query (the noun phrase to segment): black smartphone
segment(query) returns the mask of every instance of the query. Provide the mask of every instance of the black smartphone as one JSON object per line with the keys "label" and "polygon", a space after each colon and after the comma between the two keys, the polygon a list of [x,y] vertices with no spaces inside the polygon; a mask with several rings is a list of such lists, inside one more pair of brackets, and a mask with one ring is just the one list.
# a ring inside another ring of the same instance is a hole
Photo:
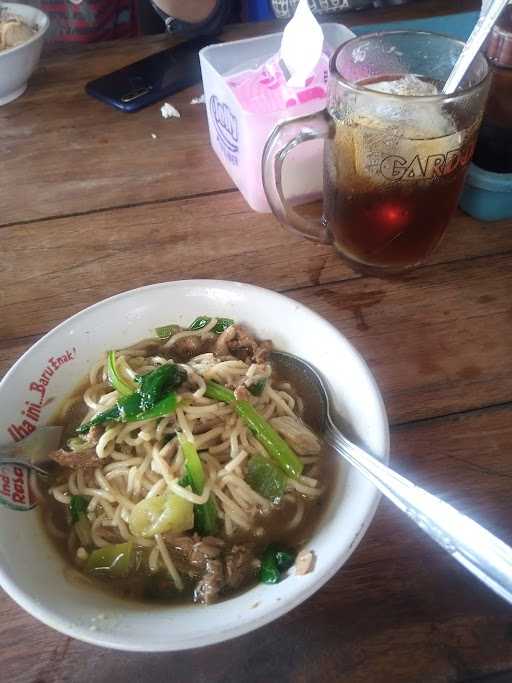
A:
{"label": "black smartphone", "polygon": [[219,42],[213,37],[198,37],[159,52],[97,79],[87,83],[85,87],[87,93],[101,101],[125,112],[133,112],[175,93],[200,81],[201,77],[199,50],[208,45]]}

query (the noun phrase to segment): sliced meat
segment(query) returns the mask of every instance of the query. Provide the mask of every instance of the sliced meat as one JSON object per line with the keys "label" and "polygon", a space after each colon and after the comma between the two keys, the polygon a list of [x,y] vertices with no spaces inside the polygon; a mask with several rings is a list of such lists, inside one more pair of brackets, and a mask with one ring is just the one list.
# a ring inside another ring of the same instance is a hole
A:
{"label": "sliced meat", "polygon": [[225,589],[237,589],[249,580],[256,570],[256,561],[253,552],[247,545],[236,545],[226,551],[226,543],[221,539],[211,536],[201,538],[195,533],[194,536],[168,537],[166,541],[180,571],[195,579],[198,579],[194,593],[194,601],[205,604],[213,603]]}
{"label": "sliced meat", "polygon": [[194,601],[203,604],[210,604],[216,600],[225,584],[223,562],[218,559],[208,559],[206,562],[206,568],[204,574],[197,584],[194,591]]}
{"label": "sliced meat", "polygon": [[312,571],[314,567],[315,561],[315,556],[313,552],[314,551],[302,549],[298,554],[295,563],[295,573],[298,575],[304,575]]}
{"label": "sliced meat", "polygon": [[225,555],[225,571],[226,583],[230,588],[234,589],[238,588],[248,581],[249,578],[254,574],[255,568],[254,562],[255,558],[254,554],[247,546],[241,545],[236,545]]}
{"label": "sliced meat", "polygon": [[189,558],[193,548],[194,542],[194,538],[187,536],[177,537],[173,534],[163,534],[163,538],[168,548],[174,562],[178,570],[182,573],[192,577],[197,577],[197,572],[193,571],[189,561]]}
{"label": "sliced meat", "polygon": [[69,451],[62,449],[50,453],[48,457],[58,463],[59,465],[73,469],[82,469],[96,467],[100,461],[94,448],[78,451]]}
{"label": "sliced meat", "polygon": [[184,362],[201,353],[205,350],[205,339],[198,335],[191,335],[182,338],[172,345],[169,351],[173,359]]}
{"label": "sliced meat", "polygon": [[177,563],[182,572],[186,572],[189,576],[197,578],[203,574],[206,568],[207,560],[220,557],[225,543],[220,539],[213,537],[204,537],[202,540],[196,533],[193,537],[186,536],[178,537],[174,536],[164,537],[167,543],[173,556],[177,559]]}
{"label": "sliced meat", "polygon": [[190,563],[195,567],[201,568],[202,571],[206,567],[208,560],[216,559],[220,557],[223,551],[224,544],[222,540],[214,537],[204,537],[201,541],[194,543],[189,559]]}
{"label": "sliced meat", "polygon": [[236,335],[234,339],[229,343],[229,347],[232,352],[237,349],[244,350],[250,350],[251,354],[255,352],[258,346],[255,338],[241,325],[235,325]]}
{"label": "sliced meat", "polygon": [[99,526],[97,530],[100,537],[109,543],[114,544],[125,542],[121,536],[117,528],[118,527]]}
{"label": "sliced meat", "polygon": [[252,360],[258,363],[264,362],[267,358],[272,347],[271,341],[267,340],[259,342],[242,326],[237,324],[229,327],[218,337],[215,347],[215,352],[217,356],[221,356],[232,355],[244,361]]}

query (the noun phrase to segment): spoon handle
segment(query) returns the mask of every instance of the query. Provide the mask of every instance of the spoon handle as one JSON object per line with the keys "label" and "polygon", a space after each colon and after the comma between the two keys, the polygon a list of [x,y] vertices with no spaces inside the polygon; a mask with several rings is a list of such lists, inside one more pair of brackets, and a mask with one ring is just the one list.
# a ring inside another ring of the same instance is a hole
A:
{"label": "spoon handle", "polygon": [[479,579],[508,602],[512,604],[512,549],[480,525],[445,502],[409,481],[347,439],[330,420],[324,435],[326,442],[363,474],[389,499],[411,518],[422,529]]}
{"label": "spoon handle", "polygon": [[13,458],[6,455],[0,455],[0,467],[3,465],[23,465],[28,468],[40,475],[44,477],[48,477],[48,472],[44,469],[33,463],[26,461],[18,459]]}

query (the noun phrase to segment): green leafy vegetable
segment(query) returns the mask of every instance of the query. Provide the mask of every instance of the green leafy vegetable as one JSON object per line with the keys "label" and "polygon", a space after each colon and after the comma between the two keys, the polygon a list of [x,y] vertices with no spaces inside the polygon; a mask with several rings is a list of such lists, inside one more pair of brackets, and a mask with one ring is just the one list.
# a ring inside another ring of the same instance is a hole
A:
{"label": "green leafy vegetable", "polygon": [[296,557],[296,553],[293,551],[285,549],[279,548],[275,550],[275,558],[277,566],[280,572],[283,573],[292,567],[295,561]]}
{"label": "green leafy vegetable", "polygon": [[183,452],[185,460],[186,471],[192,487],[193,491],[199,495],[202,493],[205,482],[205,477],[202,463],[195,447],[193,443],[189,441],[180,433],[178,433],[178,440]]}
{"label": "green leafy vegetable", "polygon": [[164,393],[179,386],[184,380],[187,373],[174,363],[167,363],[148,373],[138,377],[139,385],[137,392],[141,397],[140,410],[142,412],[151,408],[162,398]]}
{"label": "green leafy vegetable", "polygon": [[[234,320],[226,318],[217,318],[216,325],[211,329],[215,334],[219,334],[226,330],[229,327],[234,324]],[[200,316],[193,321],[189,328],[191,330],[199,330],[205,327],[209,324],[212,318],[205,316]]]}
{"label": "green leafy vegetable", "polygon": [[222,402],[229,403],[235,402],[235,397],[234,392],[218,383],[210,380],[206,384],[206,388],[205,395],[209,398]]}
{"label": "green leafy vegetable", "polygon": [[217,534],[218,524],[218,516],[216,507],[211,497],[210,497],[207,502],[201,505],[194,505],[195,527],[198,533],[202,536],[209,536]]}
{"label": "green leafy vegetable", "polygon": [[186,488],[189,486],[191,486],[191,481],[189,476],[187,472],[178,482],[178,484],[184,488]]}
{"label": "green leafy vegetable", "polygon": [[176,394],[174,392],[167,395],[166,397],[159,401],[152,407],[133,416],[133,414],[120,421],[127,422],[149,420],[166,416],[174,412],[181,403]]}
{"label": "green leafy vegetable", "polygon": [[303,464],[288,444],[256,410],[248,401],[237,401],[235,407],[237,412],[256,438],[264,447],[267,452],[271,457],[281,468],[287,475],[295,479],[299,477],[303,469]]}
{"label": "green leafy vegetable", "polygon": [[136,393],[129,396],[119,399],[116,404],[112,408],[97,414],[90,421],[79,426],[75,431],[79,434],[87,433],[91,427],[100,424],[110,421],[125,422],[128,417],[137,415],[140,411],[141,396]]}
{"label": "green leafy vegetable", "polygon": [[199,330],[203,328],[210,322],[211,318],[203,316],[199,316],[193,321],[189,327],[190,330]]}
{"label": "green leafy vegetable", "polygon": [[[176,323],[167,325],[155,328],[155,332],[158,338],[164,340],[169,338],[182,329]],[[208,325],[213,318],[206,316],[198,316],[191,324],[188,329],[194,331],[202,329]],[[212,330],[214,333],[219,334],[221,333],[230,326],[234,324],[234,320],[226,318],[217,318],[216,323]]]}
{"label": "green leafy vegetable", "polygon": [[173,412],[179,404],[177,395],[170,390],[177,387],[184,381],[186,373],[175,364],[166,364],[138,378],[138,388],[136,392],[119,399],[115,406],[94,416],[90,421],[78,427],[76,431],[79,434],[87,433],[92,426],[110,421],[119,422],[129,422],[153,419],[167,415]]}
{"label": "green leafy vegetable", "polygon": [[73,523],[77,523],[83,515],[87,514],[86,513],[89,501],[84,496],[78,495],[72,495],[70,498],[69,508],[71,517]]}
{"label": "green leafy vegetable", "polygon": [[135,505],[130,514],[129,527],[131,532],[136,536],[150,538],[158,534],[169,532],[179,534],[194,528],[194,515],[193,504],[187,500],[173,493],[168,493],[163,495],[157,495],[144,499]]}
{"label": "green leafy vegetable", "polygon": [[107,373],[110,384],[118,391],[121,396],[128,396],[134,392],[135,388],[134,383],[123,378],[120,373],[120,370],[117,365],[115,351],[109,351],[107,355]]}
{"label": "green leafy vegetable", "polygon": [[180,331],[180,327],[174,323],[167,325],[155,328],[155,332],[158,338],[162,340],[166,340],[175,334]]}
{"label": "green leafy vegetable", "polygon": [[295,553],[287,549],[281,548],[271,543],[265,550],[261,562],[259,577],[260,581],[267,584],[274,584],[279,583],[282,578],[282,574],[292,566],[295,560]]}
{"label": "green leafy vegetable", "polygon": [[89,546],[92,542],[91,529],[91,525],[86,514],[89,500],[85,497],[80,495],[72,495],[70,499],[69,508],[74,530],[82,546]]}
{"label": "green leafy vegetable", "polygon": [[283,494],[286,486],[287,479],[283,472],[268,458],[262,455],[253,455],[248,463],[246,479],[249,485],[259,494],[275,503],[279,501]]}
{"label": "green leafy vegetable", "polygon": [[255,396],[261,396],[265,387],[267,379],[263,378],[259,380],[248,385],[247,388],[250,393]]}
{"label": "green leafy vegetable", "polygon": [[107,545],[90,553],[85,566],[86,571],[93,574],[105,575],[114,578],[123,578],[128,577],[135,565],[135,551],[133,542],[127,542],[121,544]]}
{"label": "green leafy vegetable", "polygon": [[248,401],[236,400],[232,391],[213,381],[208,381],[205,395],[215,400],[233,404],[236,411],[257,439],[264,447],[269,455],[288,476],[295,479],[299,477],[303,469],[303,464],[288,444],[256,410]]}
{"label": "green leafy vegetable", "polygon": [[[186,480],[191,487],[193,492],[198,495],[202,494],[205,483],[205,476],[203,466],[194,444],[187,440],[179,433],[178,438],[185,460],[186,476]],[[194,505],[195,527],[196,531],[202,536],[213,535],[216,533],[218,526],[218,517],[215,505],[211,496],[206,503],[199,505]]]}

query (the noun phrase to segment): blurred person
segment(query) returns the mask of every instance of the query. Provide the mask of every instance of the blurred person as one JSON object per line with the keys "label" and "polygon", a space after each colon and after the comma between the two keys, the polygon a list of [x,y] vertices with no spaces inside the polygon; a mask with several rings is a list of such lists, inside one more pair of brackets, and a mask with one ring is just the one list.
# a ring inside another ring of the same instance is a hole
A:
{"label": "blurred person", "polygon": [[[51,22],[49,39],[58,42],[79,42],[84,43],[126,37],[131,37],[144,33],[158,33],[166,30],[171,33],[187,36],[200,35],[213,35],[220,32],[229,19],[237,21],[249,15],[248,8],[261,0],[25,0],[30,4],[38,7],[48,14]],[[417,0],[308,0],[311,8],[315,14],[336,13],[354,9],[369,9],[373,7],[403,4]],[[289,18],[293,13],[299,0],[268,0],[269,6],[277,18]]]}
{"label": "blurred person", "polygon": [[49,39],[58,42],[75,42],[86,43],[140,35],[140,17],[141,9],[146,9],[143,3],[150,4],[162,21],[162,30],[184,35],[211,34],[218,33],[230,16],[234,0],[29,0],[28,4],[34,5],[47,13],[50,19],[50,28]]}

